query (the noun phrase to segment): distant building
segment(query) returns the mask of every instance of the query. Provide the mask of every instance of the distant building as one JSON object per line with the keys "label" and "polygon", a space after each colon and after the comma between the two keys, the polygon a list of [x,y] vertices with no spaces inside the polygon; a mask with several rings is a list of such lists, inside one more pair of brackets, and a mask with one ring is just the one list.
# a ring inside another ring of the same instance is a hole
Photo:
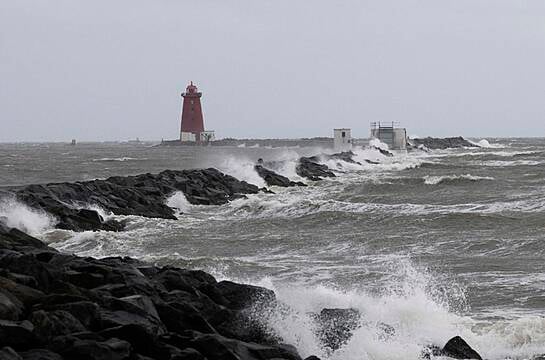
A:
{"label": "distant building", "polygon": [[350,151],[352,148],[352,146],[351,129],[345,128],[341,128],[337,129],[334,129],[334,147],[335,151]]}
{"label": "distant building", "polygon": [[183,98],[183,103],[181,121],[180,141],[185,142],[206,142],[213,141],[215,137],[214,131],[205,131],[203,115],[200,97],[201,99],[202,94],[192,82],[186,87],[186,92],[181,94]]}
{"label": "distant building", "polygon": [[371,138],[375,138],[386,144],[390,150],[407,150],[407,140],[406,129],[404,128],[397,127],[398,124],[394,122],[389,123],[373,122],[371,124]]}

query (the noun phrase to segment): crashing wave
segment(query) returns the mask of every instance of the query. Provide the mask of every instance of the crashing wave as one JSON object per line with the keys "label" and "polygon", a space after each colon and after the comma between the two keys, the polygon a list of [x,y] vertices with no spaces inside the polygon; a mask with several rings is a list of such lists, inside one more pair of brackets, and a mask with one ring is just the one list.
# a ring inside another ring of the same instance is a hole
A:
{"label": "crashing wave", "polygon": [[57,221],[54,217],[41,210],[32,208],[27,205],[20,202],[13,198],[7,198],[0,199],[0,222],[9,227],[12,227],[28,233],[32,235],[38,235],[54,227]]}
{"label": "crashing wave", "polygon": [[494,177],[480,176],[476,176],[469,174],[463,175],[455,175],[433,176],[429,176],[431,175],[424,176],[424,183],[428,185],[449,184],[455,184],[469,182],[474,182],[484,180],[494,180]]}
{"label": "crashing wave", "polygon": [[136,161],[147,160],[144,158],[138,158],[126,157],[122,157],[114,158],[107,157],[103,158],[100,158],[91,160],[94,162],[119,162],[132,161]]}

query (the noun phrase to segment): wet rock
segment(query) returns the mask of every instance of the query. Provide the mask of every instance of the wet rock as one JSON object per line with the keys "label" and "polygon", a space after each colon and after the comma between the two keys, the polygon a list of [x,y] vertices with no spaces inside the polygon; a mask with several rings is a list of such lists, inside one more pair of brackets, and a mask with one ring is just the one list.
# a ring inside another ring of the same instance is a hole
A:
{"label": "wet rock", "polygon": [[422,145],[429,149],[446,149],[451,148],[474,147],[479,147],[479,146],[467,140],[460,136],[461,137],[439,138],[431,138],[433,137],[411,139],[412,143],[417,147]]}
{"label": "wet rock", "polygon": [[392,157],[395,155],[389,151],[376,146],[371,146],[371,148],[378,151],[383,155],[387,157]]}
{"label": "wet rock", "polygon": [[[100,315],[99,311],[100,307],[95,303],[88,301],[82,300],[84,301],[69,302],[65,303],[49,304],[43,304],[39,306],[45,310],[59,310],[64,311],[69,313],[77,319],[85,328],[92,329],[98,327],[100,320]],[[82,299],[80,298],[74,298],[77,299]]]}
{"label": "wet rock", "polygon": [[23,313],[24,309],[24,305],[14,296],[8,291],[0,288],[0,319],[11,320],[18,320]]}
{"label": "wet rock", "polygon": [[193,306],[189,304],[172,302],[168,304],[157,304],[157,310],[161,319],[169,331],[181,333],[182,332],[193,329],[205,333],[215,333],[216,331]]}
{"label": "wet rock", "polygon": [[473,359],[482,360],[481,356],[474,350],[460,337],[456,336],[448,341],[445,345],[441,351],[442,356],[447,356],[456,359]]}
{"label": "wet rock", "polygon": [[301,182],[295,182],[286,177],[276,173],[273,171],[264,167],[263,165],[255,165],[254,168],[260,177],[264,179],[268,186],[292,187],[295,186],[308,186]]}
{"label": "wet rock", "polygon": [[211,359],[300,359],[293,347],[283,345],[255,315],[268,306],[276,304],[274,292],[263,288],[224,281],[218,283],[214,277],[202,271],[185,270],[172,267],[157,268],[134,259],[117,257],[97,259],[62,254],[41,245],[21,234],[0,229],[0,289],[3,315],[13,320],[0,320],[0,344],[13,348],[24,359],[41,360],[76,359],[103,360],[128,359],[134,360]]}
{"label": "wet rock", "polygon": [[215,169],[208,169],[175,171],[167,170],[157,174],[145,174],[123,177],[117,176],[106,179],[72,183],[59,183],[40,185],[31,185],[18,189],[12,189],[13,194],[21,201],[34,208],[40,209],[52,215],[57,221],[56,227],[76,231],[97,230],[120,231],[124,224],[111,219],[106,221],[95,211],[86,209],[89,204],[95,204],[117,215],[135,215],[156,218],[175,219],[174,210],[165,204],[166,198],[176,191],[182,191],[190,203],[205,205],[220,205],[237,198],[244,194],[250,194],[259,192],[258,187],[222,173]]}
{"label": "wet rock", "polygon": [[105,310],[101,309],[100,314],[103,328],[115,327],[132,324],[140,327],[145,330],[149,334],[161,334],[166,332],[166,328],[162,322],[152,316],[143,313],[139,314],[131,312],[119,310],[115,311]]}
{"label": "wet rock", "polygon": [[357,161],[354,160],[355,153],[351,151],[345,151],[347,152],[342,152],[329,155],[326,155],[328,159],[341,160],[348,163],[356,164],[361,165],[361,163]]}
{"label": "wet rock", "polygon": [[131,324],[110,328],[100,331],[99,334],[104,338],[117,338],[126,341],[131,344],[135,351],[143,355],[156,357],[161,352],[159,343],[158,342],[158,334],[150,334],[147,330],[140,326],[132,324]]}
{"label": "wet rock", "polygon": [[35,343],[35,338],[33,333],[34,329],[32,323],[26,320],[20,322],[5,320],[0,320],[0,344],[7,346],[13,347],[15,349],[23,349],[34,343]]}
{"label": "wet rock", "polygon": [[5,360],[23,360],[21,356],[11,348],[9,347],[4,347],[0,349],[0,359]]}
{"label": "wet rock", "polygon": [[83,340],[69,336],[70,337],[57,338],[55,343],[52,346],[55,350],[65,358],[69,359],[88,360],[120,360],[129,359],[131,352],[131,345],[125,341],[113,338],[102,342],[91,340]]}
{"label": "wet rock", "polygon": [[178,356],[179,360],[205,360],[205,357],[199,352],[195,349],[191,348],[187,348],[183,350],[182,350]]}
{"label": "wet rock", "polygon": [[337,350],[348,342],[353,335],[353,331],[360,327],[360,314],[358,310],[354,309],[327,309],[323,309],[319,314],[316,314],[315,319],[318,326],[317,331],[317,335],[321,341],[324,347],[331,349],[333,351]]}
{"label": "wet rock", "polygon": [[257,304],[262,304],[266,305],[274,303],[276,299],[276,297],[273,291],[260,287],[249,285],[239,284],[228,281],[220,281],[216,287],[224,298],[228,301],[227,307],[238,310]]}
{"label": "wet rock", "polygon": [[308,179],[314,181],[318,181],[325,177],[335,177],[336,175],[325,165],[317,163],[315,159],[305,157],[301,157],[296,168],[296,173],[300,176]]}
{"label": "wet rock", "polygon": [[23,360],[63,360],[63,358],[58,354],[46,349],[34,349],[27,351],[19,353]]}
{"label": "wet rock", "polygon": [[66,335],[86,331],[86,328],[76,318],[66,311],[58,310],[47,312],[40,310],[32,313],[29,318],[34,326],[36,336],[42,343],[46,343],[55,336]]}
{"label": "wet rock", "polygon": [[275,346],[269,346],[242,342],[226,338],[220,335],[214,334],[203,334],[193,333],[193,337],[190,343],[192,347],[196,349],[205,356],[210,359],[237,360],[243,359],[246,360],[264,360],[273,359],[302,360],[293,347],[279,345]]}

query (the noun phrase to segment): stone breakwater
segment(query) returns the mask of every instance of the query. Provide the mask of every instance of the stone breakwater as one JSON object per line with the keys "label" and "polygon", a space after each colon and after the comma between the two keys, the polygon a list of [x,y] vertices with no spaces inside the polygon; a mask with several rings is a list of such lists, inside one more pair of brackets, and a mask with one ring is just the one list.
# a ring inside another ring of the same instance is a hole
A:
{"label": "stone breakwater", "polygon": [[[125,224],[112,219],[104,220],[97,211],[90,209],[90,207],[97,206],[116,215],[134,215],[153,218],[176,219],[175,211],[165,203],[167,198],[178,191],[183,192],[189,203],[197,205],[220,205],[262,191],[271,192],[267,189],[258,187],[225,174],[214,168],[190,170],[167,170],[157,174],[145,174],[124,177],[116,176],[105,179],[70,183],[54,183],[38,185],[31,185],[20,188],[9,189],[3,192],[2,197],[13,197],[34,209],[42,210],[55,218],[57,228],[76,231],[96,230],[117,231],[123,230]],[[324,177],[334,177],[335,175],[327,166],[317,163],[318,159],[302,158],[297,168],[297,172],[300,176],[316,182]],[[266,182],[268,186],[307,186],[301,182],[295,182],[261,165],[256,165],[255,170]],[[346,153],[345,157],[353,156]]]}
{"label": "stone breakwater", "polygon": [[[156,266],[127,257],[85,258],[61,253],[19,230],[7,228],[0,225],[0,359],[19,360],[212,360],[266,360],[271,359],[302,360],[294,346],[286,344],[261,320],[267,311],[279,305],[275,293],[265,288],[218,280],[202,271]],[[330,351],[335,351],[345,345],[362,322],[361,315],[355,309],[325,309],[315,316],[317,336]],[[422,358],[445,356],[458,359],[482,359],[461,337],[455,337],[442,347],[435,346],[423,347]],[[394,329],[384,323],[385,333],[393,335]],[[306,359],[318,360],[314,355]]]}
{"label": "stone breakwater", "polygon": [[459,137],[439,138],[425,137],[427,138],[416,138],[410,140],[415,147],[423,146],[428,149],[438,149],[442,150],[452,148],[464,148],[462,147],[471,148],[476,148],[480,147],[480,146],[467,140],[460,136]]}

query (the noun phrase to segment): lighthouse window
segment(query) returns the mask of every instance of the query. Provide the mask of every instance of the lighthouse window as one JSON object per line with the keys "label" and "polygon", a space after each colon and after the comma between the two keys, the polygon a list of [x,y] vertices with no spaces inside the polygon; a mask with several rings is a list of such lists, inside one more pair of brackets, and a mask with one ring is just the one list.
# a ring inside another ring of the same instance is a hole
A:
{"label": "lighthouse window", "polygon": [[194,100],[191,100],[191,104],[193,105],[194,104]]}
{"label": "lighthouse window", "polygon": [[342,135],[342,137],[345,138],[346,136],[346,134],[343,130]]}

